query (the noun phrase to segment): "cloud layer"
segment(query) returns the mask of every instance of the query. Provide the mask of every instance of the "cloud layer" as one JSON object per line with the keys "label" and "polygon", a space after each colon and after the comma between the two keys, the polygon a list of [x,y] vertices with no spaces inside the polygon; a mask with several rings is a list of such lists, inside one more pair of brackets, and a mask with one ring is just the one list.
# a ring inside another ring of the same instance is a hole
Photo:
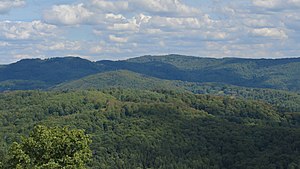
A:
{"label": "cloud layer", "polygon": [[[80,0],[62,4],[55,0],[51,6],[45,6],[40,15],[41,20],[23,21],[15,21],[9,20],[0,22],[0,46],[2,58],[0,62],[9,62],[25,57],[45,57],[71,55],[83,56],[94,60],[105,59],[122,59],[147,54],[160,54],[175,53],[200,56],[221,57],[231,56],[259,58],[263,57],[270,58],[299,56],[300,26],[300,0],[251,0],[243,2],[237,0],[211,1],[196,2],[191,0]],[[25,6],[25,1],[20,0],[0,1],[0,12],[4,14],[16,7]],[[26,6],[35,6],[28,2]]]}

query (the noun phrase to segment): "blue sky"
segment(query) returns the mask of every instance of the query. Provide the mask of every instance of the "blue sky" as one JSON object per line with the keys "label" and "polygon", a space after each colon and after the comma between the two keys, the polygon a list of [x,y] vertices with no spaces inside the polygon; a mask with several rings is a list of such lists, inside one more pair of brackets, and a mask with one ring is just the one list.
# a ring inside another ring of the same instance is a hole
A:
{"label": "blue sky", "polygon": [[291,57],[298,57],[300,48],[300,0],[187,0],[50,0],[0,0],[0,64],[10,63],[25,58],[43,58],[67,56],[78,56],[92,60],[111,59],[116,60],[145,55],[150,55],[175,53],[188,55],[210,57],[274,58]]}

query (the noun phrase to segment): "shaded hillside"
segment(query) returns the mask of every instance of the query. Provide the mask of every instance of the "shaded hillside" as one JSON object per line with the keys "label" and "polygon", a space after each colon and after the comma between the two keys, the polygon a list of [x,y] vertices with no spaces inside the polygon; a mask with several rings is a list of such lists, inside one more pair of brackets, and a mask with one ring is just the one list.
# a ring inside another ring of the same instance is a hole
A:
{"label": "shaded hillside", "polygon": [[145,90],[132,90],[113,89],[100,91],[84,91],[62,92],[21,91],[4,93],[0,93],[0,138],[0,163],[5,161],[8,146],[13,142],[19,140],[23,135],[27,135],[34,125],[41,124],[48,126],[69,126],[73,128],[85,129],[87,133],[91,135],[93,141],[91,147],[93,154],[93,161],[88,165],[92,168],[160,168],[164,169],[177,168],[239,169],[264,168],[274,169],[279,168],[297,168],[300,164],[299,158],[300,154],[298,137],[300,138],[299,121],[293,121],[277,112],[269,105],[261,102],[203,95],[196,95],[188,93],[180,93],[165,90],[153,92]]}

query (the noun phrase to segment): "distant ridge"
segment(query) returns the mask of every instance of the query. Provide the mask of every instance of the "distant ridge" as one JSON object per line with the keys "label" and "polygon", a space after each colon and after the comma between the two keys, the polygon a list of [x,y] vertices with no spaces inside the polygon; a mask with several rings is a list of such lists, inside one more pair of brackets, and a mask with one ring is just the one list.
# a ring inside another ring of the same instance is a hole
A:
{"label": "distant ridge", "polygon": [[[190,82],[205,83],[210,82],[227,84],[246,87],[263,88],[268,88],[300,92],[300,58],[266,59],[223,58],[221,59],[198,57],[179,55],[175,55],[155,56],[143,56],[126,60],[118,61],[112,61],[106,60],[94,62],[84,59],[76,57],[53,58],[44,60],[38,59],[25,59],[12,64],[0,66],[0,91],[8,90],[31,89],[47,89],[62,83],[68,82],[99,73],[120,70],[125,70],[161,79],[170,80],[177,80]],[[24,84],[27,84],[25,88]]]}

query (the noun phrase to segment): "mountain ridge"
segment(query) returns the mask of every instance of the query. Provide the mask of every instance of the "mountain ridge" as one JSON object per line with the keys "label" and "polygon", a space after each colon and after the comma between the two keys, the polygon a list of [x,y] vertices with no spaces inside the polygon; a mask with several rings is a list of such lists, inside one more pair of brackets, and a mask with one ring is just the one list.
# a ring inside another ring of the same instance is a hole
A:
{"label": "mountain ridge", "polygon": [[36,81],[44,84],[37,88],[37,85],[27,86],[26,89],[46,89],[59,84],[79,79],[91,75],[104,72],[120,70],[126,70],[165,80],[176,80],[201,83],[211,82],[216,83],[222,83],[245,87],[264,88],[268,88],[300,92],[300,58],[270,59],[254,59],[232,58],[208,58],[188,56],[178,55],[152,56],[148,55],[130,59],[117,61],[104,60],[95,62],[77,57],[54,58],[48,59],[25,59],[12,64],[0,66],[0,91],[8,90],[23,89],[18,83],[23,80],[27,80],[30,85],[31,81]]}

